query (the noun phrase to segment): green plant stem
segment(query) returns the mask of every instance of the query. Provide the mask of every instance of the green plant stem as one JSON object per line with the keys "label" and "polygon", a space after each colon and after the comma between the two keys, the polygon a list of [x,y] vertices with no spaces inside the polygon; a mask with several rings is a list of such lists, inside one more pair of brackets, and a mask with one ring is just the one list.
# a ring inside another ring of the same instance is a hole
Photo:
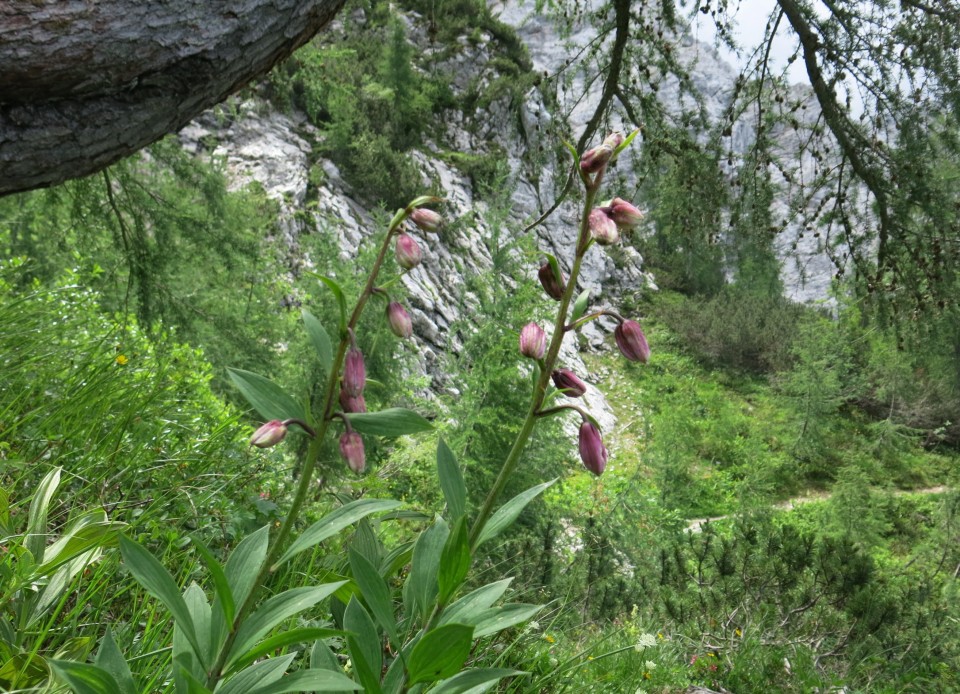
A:
{"label": "green plant stem", "polygon": [[325,437],[328,432],[336,402],[337,384],[352,331],[358,323],[364,308],[376,285],[376,279],[386,257],[392,237],[402,221],[402,216],[388,230],[366,284],[357,301],[346,327],[340,337],[337,353],[330,368],[324,396],[323,416],[317,426],[315,435],[312,439],[303,463],[300,479],[290,508],[268,551],[267,556],[246,599],[237,611],[224,645],[220,650],[215,662],[208,672],[206,686],[211,689],[219,682],[227,658],[231,650],[240,626],[256,603],[258,595],[268,577],[279,567],[275,565],[295,525],[310,489],[316,465]]}
{"label": "green plant stem", "polygon": [[589,214],[592,208],[603,177],[602,170],[587,187],[574,260],[566,288],[562,296],[556,317],[552,338],[537,382],[534,389],[529,410],[511,449],[493,485],[484,500],[470,533],[470,542],[471,550],[476,549],[476,543],[491,515],[495,504],[515,469],[530,438],[543,403],[550,376],[556,362],[565,334],[566,317],[575,292],[580,268],[585,254],[590,245]]}

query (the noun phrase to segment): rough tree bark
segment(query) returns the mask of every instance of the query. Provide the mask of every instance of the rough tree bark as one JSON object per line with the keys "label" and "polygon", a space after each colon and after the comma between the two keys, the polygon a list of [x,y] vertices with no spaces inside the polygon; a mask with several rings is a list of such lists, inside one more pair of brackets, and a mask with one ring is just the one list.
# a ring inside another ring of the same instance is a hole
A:
{"label": "rough tree bark", "polygon": [[201,112],[267,71],[325,26],[341,8],[345,0],[165,0],[159,3],[136,0],[7,0],[0,2],[0,195],[47,186],[96,171],[181,127]]}

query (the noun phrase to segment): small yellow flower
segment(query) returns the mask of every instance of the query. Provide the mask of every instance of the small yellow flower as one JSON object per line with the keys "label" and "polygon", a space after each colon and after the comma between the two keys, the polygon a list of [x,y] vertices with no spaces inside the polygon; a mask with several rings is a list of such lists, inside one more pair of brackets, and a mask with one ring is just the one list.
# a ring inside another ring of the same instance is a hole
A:
{"label": "small yellow flower", "polygon": [[652,677],[650,672],[649,671],[645,671],[643,674],[643,678],[648,680]]}
{"label": "small yellow flower", "polygon": [[552,644],[556,642],[556,639],[552,636],[548,634],[547,634],[543,637],[547,642]]}
{"label": "small yellow flower", "polygon": [[587,657],[588,661],[590,661],[594,660],[594,658],[593,656],[589,656]]}
{"label": "small yellow flower", "polygon": [[118,354],[115,359],[116,364],[122,366],[127,364],[129,360],[124,354]]}
{"label": "small yellow flower", "polygon": [[735,636],[739,638],[740,637],[742,637],[742,633],[741,629],[737,628],[736,630],[735,628]]}
{"label": "small yellow flower", "polygon": [[665,637],[663,633],[662,632],[658,632],[657,635],[657,639],[661,641],[665,640]]}

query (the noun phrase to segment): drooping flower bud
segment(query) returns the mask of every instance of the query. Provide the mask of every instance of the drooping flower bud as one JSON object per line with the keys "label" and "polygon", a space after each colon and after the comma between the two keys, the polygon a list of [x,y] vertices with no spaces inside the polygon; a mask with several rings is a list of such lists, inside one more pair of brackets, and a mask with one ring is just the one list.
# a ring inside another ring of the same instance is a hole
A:
{"label": "drooping flower bud", "polygon": [[550,263],[548,262],[542,265],[538,272],[538,277],[540,282],[548,296],[557,301],[561,300],[565,287],[566,282],[562,274],[558,277]]}
{"label": "drooping flower bud", "polygon": [[603,142],[603,145],[609,147],[614,150],[622,144],[624,140],[624,138],[622,134],[618,132],[614,132],[607,135]]}
{"label": "drooping flower bud", "polygon": [[347,394],[341,383],[341,388],[339,398],[340,405],[342,410],[347,413],[365,413],[367,410],[364,397],[363,395],[353,397]]}
{"label": "drooping flower bud", "polygon": [[588,218],[588,222],[591,236],[599,245],[609,245],[616,244],[619,240],[619,232],[616,224],[610,216],[610,208],[604,207],[598,207],[591,211]]}
{"label": "drooping flower bud", "polygon": [[424,208],[417,208],[410,213],[409,218],[418,228],[425,232],[436,232],[441,226],[443,221],[441,216],[437,213],[431,210]]}
{"label": "drooping flower bud", "polygon": [[610,204],[610,216],[614,222],[620,229],[627,230],[631,229],[638,225],[644,218],[643,212],[630,203],[619,198],[614,198]]}
{"label": "drooping flower bud", "polygon": [[402,233],[397,236],[395,248],[395,254],[398,265],[405,269],[409,270],[419,265],[422,259],[422,253],[420,248],[414,238],[407,234]]}
{"label": "drooping flower bud", "polygon": [[347,431],[341,436],[339,444],[341,455],[347,463],[351,470],[357,473],[363,472],[365,468],[365,454],[363,442],[361,437],[358,433],[351,431]]}
{"label": "drooping flower bud", "polygon": [[391,331],[397,336],[404,339],[412,337],[412,322],[410,316],[401,304],[397,302],[391,302],[387,305],[386,314]]}
{"label": "drooping flower bud", "polygon": [[645,363],[649,360],[650,350],[648,343],[640,325],[636,322],[631,320],[624,320],[615,330],[615,340],[622,355],[630,361]]}
{"label": "drooping flower bud", "polygon": [[551,376],[555,386],[559,390],[565,395],[572,398],[581,397],[585,394],[587,387],[585,383],[572,371],[568,369],[557,369],[552,372]]}
{"label": "drooping flower bud", "polygon": [[342,383],[342,389],[351,397],[356,397],[362,395],[365,385],[366,376],[364,359],[362,353],[355,347],[350,347],[345,357],[344,368]]}
{"label": "drooping flower bud", "polygon": [[519,344],[521,354],[529,358],[538,360],[544,357],[546,346],[546,334],[540,326],[533,322],[524,326],[520,331]]}
{"label": "drooping flower bud", "polygon": [[582,171],[587,174],[592,174],[597,172],[604,168],[613,156],[616,149],[623,141],[623,137],[619,132],[615,132],[608,135],[600,146],[594,148],[586,152],[581,156],[580,165]]}
{"label": "drooping flower bud", "polygon": [[614,149],[604,144],[586,151],[581,157],[580,162],[580,167],[583,173],[590,174],[596,173],[605,167],[612,157]]}
{"label": "drooping flower bud", "polygon": [[605,468],[608,457],[608,453],[603,444],[600,432],[590,421],[584,419],[579,431],[579,454],[586,469],[598,476],[602,474]]}
{"label": "drooping flower bud", "polygon": [[281,420],[272,420],[265,423],[256,430],[249,441],[249,445],[261,448],[266,448],[274,446],[281,442],[285,437],[287,433],[287,427]]}

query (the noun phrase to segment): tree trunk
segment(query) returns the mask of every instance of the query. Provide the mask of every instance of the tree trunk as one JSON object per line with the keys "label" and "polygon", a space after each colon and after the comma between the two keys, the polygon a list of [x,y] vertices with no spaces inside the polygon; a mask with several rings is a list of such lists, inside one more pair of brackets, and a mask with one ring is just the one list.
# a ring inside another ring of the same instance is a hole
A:
{"label": "tree trunk", "polygon": [[342,7],[342,0],[8,0],[0,3],[0,195],[52,185],[96,171],[183,126],[203,110],[220,101],[292,53],[329,22]]}

